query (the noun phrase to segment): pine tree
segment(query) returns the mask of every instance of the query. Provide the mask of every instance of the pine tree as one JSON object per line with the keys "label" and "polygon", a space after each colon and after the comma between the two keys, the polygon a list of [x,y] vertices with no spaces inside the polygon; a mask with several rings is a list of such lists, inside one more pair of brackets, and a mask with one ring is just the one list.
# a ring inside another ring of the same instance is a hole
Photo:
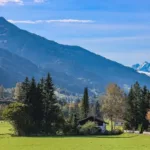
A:
{"label": "pine tree", "polygon": [[88,88],[85,88],[84,91],[84,95],[82,101],[82,107],[81,105],[82,109],[81,107],[82,111],[82,115],[84,118],[88,117],[89,109],[89,99],[88,92]]}
{"label": "pine tree", "polygon": [[42,92],[44,89],[44,82],[45,82],[44,78],[41,78],[39,85],[39,87],[41,90]]}
{"label": "pine tree", "polygon": [[134,97],[135,99],[134,94],[133,88],[132,86],[129,92],[128,96],[126,100],[125,114],[124,118],[125,117],[124,119],[126,120],[126,128],[129,129],[134,129],[136,126],[136,111],[135,107],[136,107],[134,103]]}
{"label": "pine tree", "polygon": [[28,104],[29,96],[30,85],[30,81],[29,81],[28,77],[26,77],[24,82],[22,83],[23,97],[23,103]]}
{"label": "pine tree", "polygon": [[136,82],[133,87],[134,93],[134,107],[136,114],[135,118],[136,124],[135,128],[137,129],[138,127],[141,123],[141,119],[142,115],[141,116],[141,111],[140,106],[141,108],[142,94],[142,90],[138,82]]}
{"label": "pine tree", "polygon": [[142,125],[143,129],[143,130],[148,128],[148,122],[146,118],[146,116],[149,106],[148,107],[149,103],[149,92],[146,86],[144,86],[144,88],[142,90],[142,97],[140,105],[140,119],[141,117],[140,121]]}
{"label": "pine tree", "polygon": [[33,126],[32,131],[34,134],[36,131],[36,125],[37,117],[38,117],[36,113],[36,109],[37,95],[36,96],[37,92],[36,89],[37,91],[36,82],[34,78],[32,78],[30,85],[29,91],[28,100],[26,104],[27,104],[29,108],[29,113],[28,111],[30,118],[31,116],[31,121]]}
{"label": "pine tree", "polygon": [[36,92],[36,99],[34,111],[36,115],[36,119],[35,117],[36,121],[36,125],[38,130],[41,131],[43,120],[44,115],[43,108],[44,107],[43,104],[43,97],[42,92],[43,92],[41,88],[41,84],[40,83],[37,85]]}
{"label": "pine tree", "polygon": [[126,107],[125,119],[127,120],[128,127],[132,129],[137,129],[139,125],[142,127],[141,133],[142,131],[142,130],[147,128],[147,121],[145,117],[147,112],[148,107],[149,93],[148,95],[149,91],[148,92],[147,87],[141,88],[138,82],[136,82],[133,87],[131,87],[127,100]]}
{"label": "pine tree", "polygon": [[[40,84],[37,85],[35,80],[33,77],[30,83],[31,84],[26,84],[29,82],[25,82],[24,85],[24,89],[26,89],[25,94],[26,92],[26,94],[25,98],[26,96],[25,104],[28,105],[28,113],[31,119],[32,127],[31,132],[34,133],[40,133],[42,129],[43,113],[43,100],[41,86]],[[28,81],[27,79],[26,81]]]}
{"label": "pine tree", "polygon": [[58,129],[60,124],[61,125],[60,121],[62,121],[60,109],[57,102],[54,92],[54,86],[52,82],[52,78],[51,78],[50,74],[48,74],[44,84],[43,93],[43,101],[44,111],[43,109],[44,115],[44,130],[45,134],[56,134],[57,127]]}

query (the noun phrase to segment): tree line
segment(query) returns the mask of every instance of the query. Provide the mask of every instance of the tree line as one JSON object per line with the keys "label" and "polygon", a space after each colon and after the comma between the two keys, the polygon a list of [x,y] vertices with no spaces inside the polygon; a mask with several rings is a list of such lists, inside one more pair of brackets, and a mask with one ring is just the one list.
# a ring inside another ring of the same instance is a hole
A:
{"label": "tree line", "polygon": [[135,130],[139,129],[140,132],[144,132],[143,131],[148,129],[149,123],[148,119],[146,117],[147,114],[150,109],[150,92],[147,88],[146,86],[142,87],[140,86],[138,82],[136,82],[131,88],[128,95],[126,102],[124,121],[125,119],[125,128]]}
{"label": "tree line", "polygon": [[[134,130],[140,129],[140,133],[141,132],[148,129],[149,122],[146,116],[147,113],[150,108],[150,92],[145,85],[145,87],[140,87],[139,82],[136,83],[130,88],[129,93],[125,93],[118,85],[114,84],[110,84],[107,88],[105,94],[99,97],[95,97],[95,101],[91,101],[88,92],[88,88],[85,88],[84,91],[83,98],[78,100],[79,101],[68,102],[64,100],[57,100],[55,93],[55,89],[50,74],[48,74],[46,78],[43,78],[37,83],[33,77],[30,81],[27,77],[24,82],[18,83],[14,94],[16,101],[7,106],[2,113],[4,118],[12,123],[18,135],[47,135],[70,134],[79,134],[78,121],[89,116],[95,116],[103,120],[104,119],[110,120],[111,124],[111,131],[115,130],[114,129],[114,122],[120,121],[124,123],[124,128]],[[85,125],[84,128],[88,126]]]}
{"label": "tree line", "polygon": [[[68,103],[65,101],[58,101],[56,97],[54,92],[55,90],[50,74],[48,74],[46,78],[42,78],[38,83],[33,77],[30,81],[28,77],[27,77],[24,82],[21,83],[17,83],[14,93],[15,102],[12,103],[6,107],[3,111],[3,117],[4,119],[9,121],[13,126],[16,132],[19,136],[26,135],[55,135],[60,133],[67,134],[76,134],[78,133],[77,128],[79,119],[83,118],[88,116],[89,112],[89,102],[88,89],[86,88],[85,87],[83,99],[80,102]],[[65,107],[68,106],[66,113],[65,111]]]}
{"label": "tree line", "polygon": [[19,136],[20,135],[43,134],[46,135],[52,134],[56,134],[56,131],[60,129],[64,122],[63,116],[61,110],[54,93],[54,85],[53,85],[51,77],[49,73],[45,79],[42,78],[40,82],[36,83],[35,79],[33,77],[31,81],[27,78],[25,80],[21,85],[21,91],[17,98],[17,102],[11,104],[4,110],[3,114],[4,118],[10,120],[16,130]]}

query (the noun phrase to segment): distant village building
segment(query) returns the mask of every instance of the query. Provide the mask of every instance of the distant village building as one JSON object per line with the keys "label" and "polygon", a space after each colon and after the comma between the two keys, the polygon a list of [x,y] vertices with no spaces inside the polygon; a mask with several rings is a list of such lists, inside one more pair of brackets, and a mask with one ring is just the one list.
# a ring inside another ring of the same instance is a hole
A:
{"label": "distant village building", "polygon": [[94,122],[98,125],[98,129],[99,128],[101,132],[105,132],[106,130],[106,124],[109,124],[107,123],[101,119],[97,117],[93,116],[89,116],[89,117],[83,119],[79,121],[79,124],[80,126],[85,124],[89,121]]}

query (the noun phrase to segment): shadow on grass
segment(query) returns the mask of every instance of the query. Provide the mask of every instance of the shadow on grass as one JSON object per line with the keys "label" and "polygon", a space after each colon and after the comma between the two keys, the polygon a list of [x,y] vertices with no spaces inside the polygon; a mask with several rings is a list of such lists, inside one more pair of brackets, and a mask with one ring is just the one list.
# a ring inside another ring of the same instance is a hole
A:
{"label": "shadow on grass", "polygon": [[131,138],[138,137],[140,135],[136,135],[124,136],[115,136],[111,135],[113,136],[101,136],[96,138],[123,138],[121,139],[126,138]]}
{"label": "shadow on grass", "polygon": [[12,134],[0,134],[0,139],[8,137],[12,137]]}
{"label": "shadow on grass", "polygon": [[125,136],[115,135],[86,135],[88,136],[82,135],[69,135],[63,136],[65,135],[61,136],[56,135],[58,136],[19,136],[11,134],[12,137],[18,137],[33,138],[116,138],[125,139],[137,137],[140,135],[129,135]]}

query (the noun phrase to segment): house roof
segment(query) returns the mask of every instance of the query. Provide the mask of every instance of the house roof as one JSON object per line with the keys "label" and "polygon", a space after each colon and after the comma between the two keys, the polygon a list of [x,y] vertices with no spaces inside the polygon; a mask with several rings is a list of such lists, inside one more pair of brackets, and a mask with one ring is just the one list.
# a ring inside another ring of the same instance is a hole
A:
{"label": "house roof", "polygon": [[96,122],[108,124],[108,123],[99,118],[95,116],[90,116],[88,117],[81,120],[80,119],[78,123],[81,124],[83,124],[87,122],[88,121],[96,121]]}

